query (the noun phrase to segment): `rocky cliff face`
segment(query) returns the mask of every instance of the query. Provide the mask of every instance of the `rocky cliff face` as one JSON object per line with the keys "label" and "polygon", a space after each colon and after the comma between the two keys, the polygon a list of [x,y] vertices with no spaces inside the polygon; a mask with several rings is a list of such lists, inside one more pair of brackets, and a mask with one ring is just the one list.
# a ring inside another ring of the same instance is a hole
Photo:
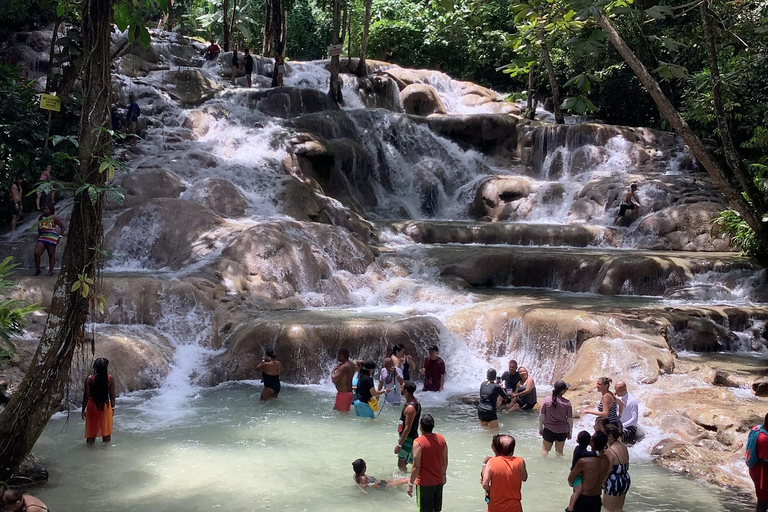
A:
{"label": "rocky cliff face", "polygon": [[[504,367],[511,356],[525,361],[542,387],[562,377],[574,384],[570,395],[577,404],[595,401],[593,381],[604,374],[627,382],[644,404],[649,447],[664,465],[724,484],[744,485],[743,475],[710,461],[737,459],[746,428],[768,402],[740,391],[765,375],[716,372],[717,362],[688,362],[677,357],[677,351],[709,352],[747,350],[765,354],[766,274],[754,261],[736,255],[710,222],[725,203],[676,136],[647,129],[588,124],[557,126],[518,118],[520,107],[477,85],[454,81],[440,73],[371,62],[367,79],[343,73],[346,104],[339,108],[327,97],[327,62],[289,62],[283,88],[268,88],[273,62],[259,58],[253,89],[228,86],[228,54],[209,64],[200,57],[202,46],[177,35],[157,32],[149,50],[129,45],[116,33],[117,62],[113,85],[121,103],[135,93],[147,123],[144,141],[115,150],[132,172],[117,179],[126,196],[125,203],[108,205],[105,244],[115,256],[106,266],[101,287],[110,304],[104,315],[94,314],[96,355],[111,358],[119,392],[162,386],[181,347],[203,347],[188,376],[203,385],[259,377],[254,370],[266,348],[274,348],[290,383],[320,383],[339,347],[348,346],[355,356],[378,359],[385,347],[402,342],[420,363],[430,345],[439,344],[448,363],[461,368],[468,390],[488,364]],[[19,297],[47,304],[53,282],[30,276],[33,233],[0,241],[2,252],[21,262]],[[614,225],[615,212],[630,183],[638,183],[641,210]],[[36,316],[14,372],[23,367],[45,318]],[[72,380],[81,383],[90,358],[85,355]]]}

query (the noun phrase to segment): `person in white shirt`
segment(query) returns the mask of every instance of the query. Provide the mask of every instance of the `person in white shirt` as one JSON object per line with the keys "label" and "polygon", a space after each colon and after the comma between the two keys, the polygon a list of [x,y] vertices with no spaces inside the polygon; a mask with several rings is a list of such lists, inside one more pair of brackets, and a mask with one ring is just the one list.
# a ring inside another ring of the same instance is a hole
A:
{"label": "person in white shirt", "polygon": [[638,417],[639,416],[638,403],[635,397],[627,392],[626,382],[618,382],[615,388],[616,396],[624,405],[620,420],[621,420],[623,427],[622,441],[625,443],[632,443],[636,442]]}
{"label": "person in white shirt", "polygon": [[386,404],[399,405],[401,401],[401,387],[404,381],[402,370],[394,365],[392,358],[388,357],[384,359],[384,367],[381,371],[378,386],[378,390],[386,389],[387,391],[384,397]]}

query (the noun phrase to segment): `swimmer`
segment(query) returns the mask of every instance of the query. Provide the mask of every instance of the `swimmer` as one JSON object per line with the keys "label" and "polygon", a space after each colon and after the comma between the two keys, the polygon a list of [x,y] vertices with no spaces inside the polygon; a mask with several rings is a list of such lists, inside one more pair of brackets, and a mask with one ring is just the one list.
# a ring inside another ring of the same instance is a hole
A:
{"label": "swimmer", "polygon": [[270,348],[266,350],[264,359],[255,367],[255,371],[261,371],[264,387],[260,398],[263,402],[272,398],[277,398],[281,388],[280,379],[280,374],[282,371],[282,366],[280,362],[276,360],[274,350]]}
{"label": "swimmer", "polygon": [[354,480],[360,487],[362,491],[367,493],[367,488],[385,488],[398,486],[407,484],[411,478],[403,478],[387,480],[374,478],[365,474],[367,467],[365,461],[362,459],[357,459],[352,464],[355,475],[354,476]]}
{"label": "swimmer", "polygon": [[42,512],[49,510],[42,501],[28,494],[24,494],[20,491],[15,489],[4,489],[0,494],[0,509],[4,512]]}

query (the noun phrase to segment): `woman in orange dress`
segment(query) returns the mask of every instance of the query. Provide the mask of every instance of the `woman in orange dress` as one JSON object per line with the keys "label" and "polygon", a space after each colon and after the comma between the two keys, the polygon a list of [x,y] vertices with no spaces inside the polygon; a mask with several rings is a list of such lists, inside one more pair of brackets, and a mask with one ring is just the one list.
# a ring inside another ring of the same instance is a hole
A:
{"label": "woman in orange dress", "polygon": [[108,372],[108,360],[104,358],[99,358],[94,361],[94,372],[85,379],[84,392],[81,417],[86,421],[85,430],[85,437],[88,444],[93,444],[98,436],[102,437],[103,442],[110,442],[113,424],[113,419],[115,404],[115,387],[114,380]]}

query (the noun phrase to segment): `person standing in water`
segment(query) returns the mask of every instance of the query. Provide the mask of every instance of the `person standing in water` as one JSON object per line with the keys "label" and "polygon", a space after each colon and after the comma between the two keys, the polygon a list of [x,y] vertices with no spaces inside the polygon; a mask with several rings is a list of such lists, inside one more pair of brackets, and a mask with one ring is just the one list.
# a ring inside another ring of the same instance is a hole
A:
{"label": "person standing in water", "polygon": [[540,409],[539,424],[539,434],[543,437],[542,455],[546,457],[554,444],[557,456],[562,456],[566,439],[571,439],[573,423],[571,402],[562,396],[569,387],[564,381],[560,380],[554,384],[552,395],[543,399]]}
{"label": "person standing in water", "polygon": [[272,398],[277,398],[281,388],[280,377],[282,370],[282,364],[276,359],[274,350],[270,348],[265,351],[265,356],[262,361],[255,367],[255,371],[262,371],[262,379],[264,387],[260,398],[263,402]]}
{"label": "person standing in water", "polygon": [[366,361],[360,368],[358,374],[358,379],[354,403],[355,411],[357,417],[374,418],[376,417],[375,413],[378,409],[378,404],[377,397],[389,391],[388,389],[378,390],[375,387],[373,376],[376,366],[373,361]]}
{"label": "person standing in water", "polygon": [[495,456],[488,459],[483,470],[482,485],[488,494],[488,512],[522,512],[521,497],[522,483],[527,481],[528,477],[526,466],[522,458],[514,456],[515,440],[511,435],[495,434],[492,440],[492,449]]}
{"label": "person standing in water", "polygon": [[625,382],[621,381],[615,385],[616,397],[623,405],[623,409],[620,418],[621,424],[623,429],[622,434],[622,441],[625,443],[635,443],[637,436],[637,427],[639,415],[639,408],[637,400],[634,396],[629,393]]}
{"label": "person standing in water", "polygon": [[231,67],[232,72],[231,77],[231,85],[235,85],[235,80],[237,76],[237,73],[240,67],[237,51],[238,50],[234,49],[232,58]]}
{"label": "person standing in water", "polygon": [[378,385],[378,390],[386,390],[385,403],[392,405],[399,405],[401,400],[401,389],[404,382],[402,371],[394,363],[391,357],[384,358],[384,366],[380,373]]}
{"label": "person standing in water", "polygon": [[620,217],[624,217],[627,210],[634,211],[636,207],[640,205],[640,202],[636,194],[637,188],[637,184],[633,183],[623,197],[622,201],[619,206],[619,209],[615,217],[613,224],[615,225]]}
{"label": "person standing in water", "polygon": [[355,366],[349,359],[349,350],[346,348],[340,348],[337,357],[339,363],[333,368],[331,378],[337,390],[336,399],[333,409],[342,412],[348,412],[354,400],[354,394],[352,388],[352,379],[355,372]]}
{"label": "person standing in water", "polygon": [[420,372],[424,377],[423,391],[442,391],[444,386],[445,376],[445,363],[439,356],[439,349],[437,345],[434,345],[429,348],[429,356]]}
{"label": "person standing in water", "polygon": [[573,512],[600,512],[602,507],[602,487],[607,478],[611,468],[611,464],[605,453],[608,438],[604,432],[596,432],[592,437],[593,457],[580,458],[569,474],[568,479],[569,485],[573,485],[579,475],[582,479],[582,490],[573,508]]}
{"label": "person standing in water", "polygon": [[609,424],[615,424],[621,431],[621,426],[620,417],[623,411],[623,404],[617,400],[615,396],[610,390],[611,379],[606,377],[600,377],[596,383],[596,388],[601,394],[601,399],[596,410],[588,409],[584,409],[580,411],[580,415],[591,414],[606,418]]}
{"label": "person standing in water", "polygon": [[398,442],[394,449],[394,453],[398,456],[398,467],[403,472],[407,471],[407,464],[413,463],[413,442],[418,436],[418,430],[421,413],[421,405],[414,395],[416,388],[416,384],[411,381],[404,381],[402,388],[402,392],[405,402],[398,424]]}
{"label": "person standing in water", "polygon": [[511,402],[511,398],[502,387],[496,382],[497,374],[495,369],[489,369],[487,372],[487,380],[481,384],[479,393],[480,399],[477,408],[478,418],[482,427],[490,427],[491,429],[498,430],[497,404],[500,398],[504,404]]}
{"label": "person standing in water", "polygon": [[[55,264],[55,258],[56,248],[61,236],[64,236],[65,230],[65,226],[61,220],[54,216],[54,204],[48,204],[43,207],[43,211],[38,223],[38,239],[34,251],[34,258],[36,270],[35,275],[41,275],[41,257],[44,252],[47,252],[49,257],[49,270],[48,275],[52,277]],[[60,233],[57,228],[61,228]]]}
{"label": "person standing in water", "polygon": [[23,217],[22,206],[22,199],[23,195],[22,184],[23,178],[21,174],[18,174],[14,176],[10,189],[10,206],[12,218],[11,221],[11,233],[15,232],[17,221]]}
{"label": "person standing in water", "polygon": [[253,56],[249,52],[249,48],[246,48],[245,51],[244,64],[246,80],[247,80],[247,87],[250,88],[252,87],[252,76],[254,64]]}
{"label": "person standing in water", "polygon": [[416,486],[418,512],[438,512],[442,511],[443,487],[446,482],[446,478],[448,463],[448,454],[447,443],[441,434],[433,433],[435,423],[432,415],[426,414],[419,422],[422,435],[414,440],[414,446],[413,465],[407,489],[407,494],[412,497],[414,485]]}
{"label": "person standing in water", "polygon": [[608,477],[605,482],[604,486],[603,507],[610,512],[622,512],[624,507],[625,499],[631,485],[631,479],[629,473],[629,453],[627,448],[621,440],[621,431],[616,425],[608,424],[605,428],[605,432],[608,438],[607,447],[605,453],[611,463],[611,467]]}
{"label": "person standing in water", "polygon": [[[752,458],[754,463],[748,470],[750,476],[755,486],[756,496],[757,502],[755,512],[768,512],[768,412],[765,416],[763,425],[757,425],[750,430],[750,435],[754,441],[754,454]],[[755,440],[753,432],[757,432],[757,436]],[[748,442],[748,448],[752,448]]]}
{"label": "person standing in water", "polygon": [[108,360],[104,358],[99,358],[94,361],[93,368],[93,375],[88,376],[85,381],[81,416],[85,423],[85,437],[88,444],[94,444],[96,437],[101,436],[103,442],[107,443],[111,441],[115,403],[115,385],[113,377],[108,372]]}

